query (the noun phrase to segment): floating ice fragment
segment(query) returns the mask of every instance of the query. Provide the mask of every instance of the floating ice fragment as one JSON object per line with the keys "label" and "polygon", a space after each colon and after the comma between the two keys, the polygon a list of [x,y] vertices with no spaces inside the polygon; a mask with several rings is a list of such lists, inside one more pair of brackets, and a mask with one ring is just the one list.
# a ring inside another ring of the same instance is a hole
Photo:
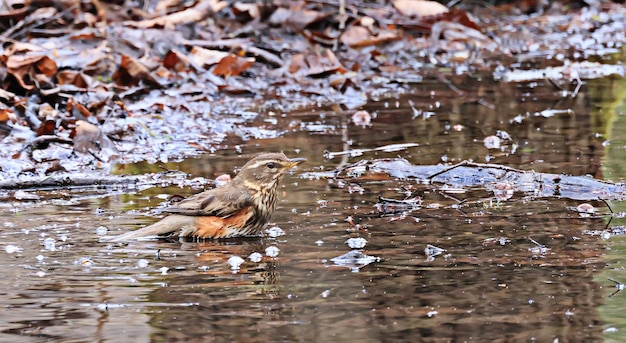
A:
{"label": "floating ice fragment", "polygon": [[162,267],[158,269],[161,273],[161,275],[167,275],[167,273],[169,270],[169,268],[167,267]]}
{"label": "floating ice fragment", "polygon": [[51,251],[55,251],[56,249],[56,245],[55,247],[56,240],[52,238],[47,238],[43,240],[43,242],[44,248]]}
{"label": "floating ice fragment", "polygon": [[277,247],[273,246],[270,246],[266,248],[265,251],[266,256],[273,257],[279,256],[278,255],[280,251],[281,250]]}
{"label": "floating ice fragment", "polygon": [[484,146],[488,149],[499,149],[501,145],[501,139],[498,137],[493,135],[485,138],[484,138],[483,142]]}
{"label": "floating ice fragment", "polygon": [[281,228],[277,226],[274,226],[267,229],[266,232],[270,238],[271,237],[274,238],[285,235],[285,231],[281,229]]}
{"label": "floating ice fragment", "polygon": [[324,290],[321,294],[322,299],[323,298],[327,298],[330,294],[330,290],[326,289],[328,290]]}
{"label": "floating ice fragment", "polygon": [[364,110],[362,110],[354,113],[351,119],[355,125],[364,127],[370,125],[372,117],[370,113]]}
{"label": "floating ice fragment", "polygon": [[39,262],[42,262],[45,258],[43,255],[39,255],[34,258]]}
{"label": "floating ice fragment", "polygon": [[37,200],[41,198],[38,195],[31,192],[27,192],[22,190],[19,190],[14,193],[14,195],[15,199],[20,200]]}
{"label": "floating ice fragment", "polygon": [[446,250],[430,244],[427,244],[426,248],[424,250],[425,255],[429,257],[433,257],[441,254],[446,251]]}
{"label": "floating ice fragment", "polygon": [[149,265],[149,261],[145,259],[141,259],[137,261],[137,267],[140,268],[144,268],[148,266]]}
{"label": "floating ice fragment", "polygon": [[337,265],[344,266],[350,268],[354,272],[358,272],[360,268],[365,266],[374,262],[379,262],[380,258],[364,254],[361,250],[352,250],[347,253],[337,257],[331,259],[331,261]]}
{"label": "floating ice fragment", "polygon": [[430,311],[426,314],[427,316],[432,318],[433,317],[438,314],[438,311],[437,311],[434,310]]}
{"label": "floating ice fragment", "polygon": [[592,205],[588,203],[582,203],[576,207],[576,211],[578,212],[580,217],[584,218],[588,218],[592,216],[597,211],[595,207]]}
{"label": "floating ice fragment", "polygon": [[75,261],[74,262],[75,265],[80,265],[86,267],[90,267],[94,264],[91,258],[92,257],[83,257]]}
{"label": "floating ice fragment", "polygon": [[251,261],[257,263],[261,261],[263,256],[261,254],[257,252],[254,252],[250,254],[248,258]]}
{"label": "floating ice fragment", "polygon": [[529,248],[528,249],[531,253],[531,254],[536,256],[539,255],[544,255],[551,249],[546,247],[547,246],[543,245],[531,238],[528,239],[537,246]]}
{"label": "floating ice fragment", "polygon": [[535,116],[541,116],[547,118],[549,118],[554,116],[558,114],[570,114],[574,112],[570,109],[547,109],[539,112],[535,113]]}
{"label": "floating ice fragment", "polygon": [[19,246],[8,244],[10,245],[5,246],[5,251],[10,254],[21,251],[21,248]]}
{"label": "floating ice fragment", "polygon": [[42,271],[38,271],[37,273],[36,271],[36,276],[41,277],[47,276],[46,275],[46,273]]}
{"label": "floating ice fragment", "polygon": [[245,260],[239,256],[235,255],[234,255],[230,257],[227,262],[231,267],[232,270],[239,270],[241,265],[242,264],[246,261]]}
{"label": "floating ice fragment", "polygon": [[365,247],[368,241],[363,238],[359,237],[357,238],[351,238],[346,241],[346,243],[350,248],[355,249],[360,249]]}
{"label": "floating ice fragment", "polygon": [[97,235],[106,235],[109,229],[103,226],[100,226],[95,229]]}

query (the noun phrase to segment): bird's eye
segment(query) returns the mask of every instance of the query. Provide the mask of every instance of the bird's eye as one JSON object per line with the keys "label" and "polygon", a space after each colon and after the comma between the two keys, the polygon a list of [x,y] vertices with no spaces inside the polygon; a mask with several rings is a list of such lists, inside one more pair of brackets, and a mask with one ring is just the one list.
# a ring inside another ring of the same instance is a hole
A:
{"label": "bird's eye", "polygon": [[276,168],[276,163],[274,162],[269,162],[268,161],[267,166],[269,169],[273,169]]}

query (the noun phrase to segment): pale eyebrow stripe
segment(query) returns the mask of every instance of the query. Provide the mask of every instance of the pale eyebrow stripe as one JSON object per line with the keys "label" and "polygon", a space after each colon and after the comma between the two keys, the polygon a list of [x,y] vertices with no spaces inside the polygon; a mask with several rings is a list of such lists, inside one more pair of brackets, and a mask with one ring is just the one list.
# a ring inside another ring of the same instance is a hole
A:
{"label": "pale eyebrow stripe", "polygon": [[250,168],[255,168],[260,166],[268,162],[266,161],[268,160],[262,160],[258,161],[253,164],[248,166]]}

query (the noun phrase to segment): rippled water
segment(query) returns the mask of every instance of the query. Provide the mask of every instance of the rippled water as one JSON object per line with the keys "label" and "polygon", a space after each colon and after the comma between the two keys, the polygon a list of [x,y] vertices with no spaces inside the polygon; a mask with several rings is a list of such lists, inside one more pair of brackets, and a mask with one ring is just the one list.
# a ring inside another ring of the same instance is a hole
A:
{"label": "rippled water", "polygon": [[[0,281],[0,340],[13,342],[90,341],[164,342],[189,341],[244,342],[515,342],[519,341],[602,342],[605,321],[597,307],[611,301],[612,283],[596,277],[608,266],[603,259],[608,243],[599,234],[606,224],[607,205],[594,201],[601,215],[585,219],[569,209],[581,203],[574,200],[530,197],[521,193],[499,203],[482,189],[466,189],[459,193],[444,192],[436,185],[418,187],[413,180],[379,179],[353,181],[306,177],[364,159],[400,156],[417,165],[453,163],[468,159],[545,172],[583,175],[620,180],[619,168],[608,169],[604,146],[610,139],[610,103],[617,98],[612,80],[593,81],[573,99],[565,97],[548,82],[533,85],[499,84],[459,78],[460,95],[439,82],[424,83],[408,95],[370,104],[365,108],[375,115],[369,128],[352,124],[351,112],[336,114],[330,109],[306,110],[272,117],[263,113],[249,125],[286,131],[280,138],[240,140],[233,138],[214,155],[162,165],[209,178],[234,171],[256,152],[281,150],[291,157],[306,157],[308,161],[284,180],[272,230],[274,237],[213,242],[144,241],[111,244],[98,241],[100,236],[126,232],[157,220],[151,211],[169,194],[191,194],[199,190],[170,187],[122,193],[104,189],[39,192],[43,200],[2,202],[0,260],[4,276]],[[401,199],[408,195],[422,198],[422,207],[408,213],[381,215],[375,206],[380,196]],[[512,136],[498,149],[486,149],[484,139],[503,131]],[[414,143],[398,151],[372,150],[384,145]],[[123,172],[154,170],[153,166],[127,166]],[[363,149],[361,153],[325,158],[347,149]],[[437,256],[426,256],[427,249],[443,248]],[[232,263],[233,255],[245,260],[239,265]]]}

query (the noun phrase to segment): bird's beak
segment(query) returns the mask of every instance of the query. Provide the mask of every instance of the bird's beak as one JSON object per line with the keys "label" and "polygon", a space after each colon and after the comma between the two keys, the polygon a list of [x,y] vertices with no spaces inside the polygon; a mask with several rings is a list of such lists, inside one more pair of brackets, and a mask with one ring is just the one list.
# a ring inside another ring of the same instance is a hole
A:
{"label": "bird's beak", "polygon": [[292,168],[306,161],[306,159],[304,158],[291,158],[287,164],[287,168]]}

